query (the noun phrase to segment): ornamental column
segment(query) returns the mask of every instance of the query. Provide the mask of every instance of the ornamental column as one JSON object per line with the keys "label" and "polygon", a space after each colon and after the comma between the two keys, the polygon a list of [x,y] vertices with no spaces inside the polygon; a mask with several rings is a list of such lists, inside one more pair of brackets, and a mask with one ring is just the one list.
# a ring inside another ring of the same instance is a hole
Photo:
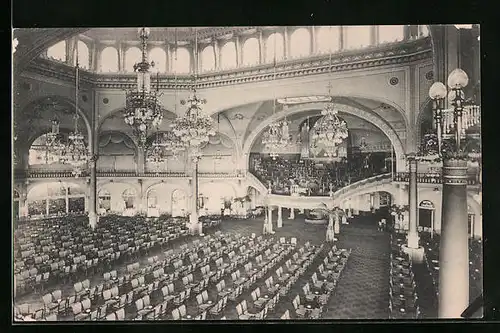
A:
{"label": "ornamental column", "polygon": [[202,223],[199,222],[198,218],[199,214],[198,209],[198,168],[199,156],[192,156],[192,169],[191,192],[191,209],[189,223],[189,229],[192,234],[202,234]]}
{"label": "ornamental column", "polygon": [[419,247],[419,238],[417,230],[418,220],[418,207],[417,168],[417,160],[413,157],[408,157],[409,165],[409,225],[409,230],[407,238],[407,245],[409,248],[416,249]]}
{"label": "ornamental column", "polygon": [[137,162],[136,172],[139,174],[144,174],[145,170],[145,148],[144,146],[140,144],[137,150]]}
{"label": "ornamental column", "polygon": [[295,210],[294,208],[290,208],[290,211],[289,220],[294,220],[295,216]]}
{"label": "ornamental column", "polygon": [[340,220],[339,213],[340,212],[336,211],[334,217],[334,232],[335,234],[339,234],[340,232]]}
{"label": "ornamental column", "polygon": [[272,233],[273,232],[272,215],[272,210],[273,210],[272,206],[269,206],[268,209],[267,227],[267,231],[268,233]]}
{"label": "ornamental column", "polygon": [[96,169],[97,159],[97,155],[93,154],[89,160],[90,177],[89,182],[89,191],[88,212],[89,224],[92,229],[94,229],[98,223],[97,206],[97,173]]}
{"label": "ornamental column", "polygon": [[459,159],[448,159],[443,161],[442,223],[441,228],[439,286],[439,318],[460,318],[462,312],[466,309],[469,304],[469,272],[467,194],[467,161]]}
{"label": "ornamental column", "polygon": [[278,208],[277,228],[281,228],[283,223],[282,216],[282,208],[280,205]]}

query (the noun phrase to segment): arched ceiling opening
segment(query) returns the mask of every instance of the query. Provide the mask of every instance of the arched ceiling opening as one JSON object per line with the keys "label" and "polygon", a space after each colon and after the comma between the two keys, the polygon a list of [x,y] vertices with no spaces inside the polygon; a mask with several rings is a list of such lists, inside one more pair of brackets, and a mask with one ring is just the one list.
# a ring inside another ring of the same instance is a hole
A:
{"label": "arched ceiling opening", "polygon": [[[35,100],[18,112],[14,113],[14,133],[17,139],[17,144],[23,145],[29,147],[34,140],[41,135],[51,131],[52,123],[52,119],[57,119],[60,124],[59,126],[61,131],[73,131],[75,124],[75,106],[72,100],[59,96],[46,96]],[[90,137],[90,123],[84,112],[78,108],[78,128],[86,138]]]}

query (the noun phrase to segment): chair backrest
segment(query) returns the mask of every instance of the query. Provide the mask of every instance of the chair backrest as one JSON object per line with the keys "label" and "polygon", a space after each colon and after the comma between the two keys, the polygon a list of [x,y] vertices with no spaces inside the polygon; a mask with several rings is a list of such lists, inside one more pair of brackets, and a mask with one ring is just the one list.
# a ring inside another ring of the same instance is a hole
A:
{"label": "chair backrest", "polygon": [[82,280],[82,284],[83,288],[90,288],[90,281],[87,279],[83,281]]}
{"label": "chair backrest", "polygon": [[105,316],[107,317],[105,317],[107,321],[113,321],[117,320],[117,318],[116,313],[111,313],[107,315]]}
{"label": "chair backrest", "polygon": [[118,271],[114,270],[110,272],[111,277],[113,278],[117,278],[117,272]]}
{"label": "chair backrest", "polygon": [[307,284],[302,287],[302,288],[305,295],[309,294],[309,285]]}
{"label": "chair backrest", "polygon": [[256,291],[255,290],[251,292],[251,296],[253,301],[256,301],[258,298],[256,294]]}
{"label": "chair backrest", "polygon": [[53,295],[49,293],[44,295],[43,294],[42,298],[45,305],[47,305],[51,303],[52,303],[53,297]]}
{"label": "chair backrest", "polygon": [[78,282],[74,284],[74,288],[75,292],[79,292],[83,290],[83,287],[82,282]]}
{"label": "chair backrest", "polygon": [[169,293],[172,294],[174,291],[174,284],[172,283],[171,282],[168,286]]}
{"label": "chair backrest", "polygon": [[285,237],[280,237],[280,241],[279,239],[280,243],[281,244],[285,244],[286,242]]}
{"label": "chair backrest", "polygon": [[82,311],[82,304],[80,302],[76,302],[78,303],[75,303],[71,305],[73,314],[75,315],[81,313]]}
{"label": "chair backrest", "polygon": [[103,294],[103,299],[106,300],[107,300],[111,299],[112,295],[112,293],[110,289],[106,290],[104,290],[102,296]]}
{"label": "chair backrest", "polygon": [[149,306],[150,304],[150,296],[148,295],[144,295],[142,299],[143,299],[143,305],[145,306]]}
{"label": "chair backrest", "polygon": [[141,298],[135,301],[136,309],[138,310],[142,310],[144,307],[143,299]]}
{"label": "chair backrest", "polygon": [[290,319],[289,310],[287,309],[283,315],[282,314],[281,319]]}
{"label": "chair backrest", "polygon": [[103,277],[105,281],[106,281],[110,280],[111,276],[109,272],[107,272],[103,274]]}
{"label": "chair backrest", "polygon": [[208,294],[207,290],[204,290],[202,293],[203,302],[204,301],[208,301]]}
{"label": "chair backrest", "polygon": [[196,299],[198,304],[200,305],[203,304],[203,298],[202,294],[198,294],[197,296],[196,294]]}
{"label": "chair backrest", "polygon": [[238,316],[241,316],[243,313],[242,306],[240,302],[239,304],[237,304],[236,308]]}
{"label": "chair backrest", "polygon": [[297,238],[293,237],[291,239],[291,244],[296,245],[297,243]]}
{"label": "chair backrest", "polygon": [[313,283],[316,283],[318,281],[316,272],[312,274],[314,275],[311,276],[311,281],[312,279]]}
{"label": "chair backrest", "polygon": [[50,315],[46,316],[45,321],[57,321],[57,314],[55,313],[51,313],[53,314],[48,314]]}
{"label": "chair backrest", "polygon": [[85,299],[81,302],[83,310],[90,309],[91,307],[91,300],[88,298]]}
{"label": "chair backrest", "polygon": [[187,312],[186,307],[184,304],[179,307],[179,310],[181,317],[187,316],[186,315]]}
{"label": "chair backrest", "polygon": [[125,318],[125,312],[123,308],[120,309],[119,309],[115,312],[116,314],[116,319],[119,320],[124,320]]}

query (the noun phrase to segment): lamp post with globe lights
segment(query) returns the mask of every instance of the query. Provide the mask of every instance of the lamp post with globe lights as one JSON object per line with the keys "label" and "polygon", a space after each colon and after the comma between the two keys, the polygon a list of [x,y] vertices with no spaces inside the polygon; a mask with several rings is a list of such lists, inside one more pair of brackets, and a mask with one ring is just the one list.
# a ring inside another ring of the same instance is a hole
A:
{"label": "lamp post with globe lights", "polygon": [[449,74],[446,87],[442,82],[436,82],[429,88],[429,96],[433,102],[433,112],[437,130],[436,135],[437,147],[429,153],[437,154],[443,163],[442,174],[443,180],[441,236],[440,249],[439,298],[439,318],[460,318],[461,314],[469,305],[469,257],[467,194],[467,175],[468,161],[480,158],[480,151],[471,150],[467,129],[480,125],[480,107],[471,99],[465,99],[464,88],[469,84],[469,79],[466,73],[458,67]]}

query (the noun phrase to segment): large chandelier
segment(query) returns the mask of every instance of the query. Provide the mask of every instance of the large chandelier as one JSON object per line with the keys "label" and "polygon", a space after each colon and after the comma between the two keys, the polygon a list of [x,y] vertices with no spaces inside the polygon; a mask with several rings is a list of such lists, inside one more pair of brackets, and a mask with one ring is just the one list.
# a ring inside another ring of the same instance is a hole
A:
{"label": "large chandelier", "polygon": [[165,163],[166,159],[166,154],[164,145],[162,143],[161,139],[161,135],[157,133],[154,140],[151,145],[147,151],[146,160],[148,163],[152,164],[154,168],[158,171],[163,163]]}
{"label": "large chandelier", "polygon": [[[262,143],[265,151],[269,152],[270,156],[274,159],[281,153],[285,152],[284,151],[291,142],[291,138],[288,129],[289,129],[288,124],[286,117],[281,121],[277,121],[269,125],[268,130],[264,134],[262,139]],[[274,71],[273,82],[276,78],[276,38],[274,44]],[[276,111],[276,95],[273,101],[273,115]]]}
{"label": "large chandelier", "polygon": [[323,117],[318,122],[316,129],[317,129],[312,138],[315,146],[323,147],[325,152],[325,157],[335,157],[339,156],[338,146],[348,137],[348,131],[346,122],[338,117],[338,112],[334,107],[333,102],[329,102],[321,113]]}
{"label": "large chandelier", "polygon": [[283,150],[287,147],[290,142],[290,136],[288,133],[288,123],[285,121],[281,122],[277,122],[270,124],[268,130],[264,134],[262,140],[263,145],[265,146],[265,150],[269,152],[270,156],[274,159],[281,153],[283,153]]}
{"label": "large chandelier", "polygon": [[126,92],[126,108],[124,114],[124,119],[125,123],[132,127],[139,139],[140,144],[145,145],[148,131],[151,127],[158,127],[161,123],[163,119],[163,114],[158,99],[158,88],[155,92],[151,90],[151,83],[150,68],[154,66],[154,62],[149,63],[147,57],[147,42],[150,31],[148,28],[139,28],[139,35],[141,42],[142,60],[134,65],[134,70],[137,74],[137,82],[136,89]]}
{"label": "large chandelier", "polygon": [[209,141],[209,137],[215,135],[214,121],[211,116],[210,116],[204,112],[201,106],[206,103],[206,100],[198,97],[196,93],[196,88],[193,86],[192,92],[187,101],[182,100],[181,103],[183,105],[187,104],[187,110],[184,116],[175,118],[172,125],[174,135],[179,138],[180,141],[184,147],[198,148]]}
{"label": "large chandelier", "polygon": [[77,178],[81,175],[83,171],[86,167],[89,160],[89,153],[83,135],[78,128],[79,115],[78,114],[79,86],[79,74],[78,53],[78,49],[76,49],[76,53],[75,80],[75,113],[74,118],[75,122],[74,129],[68,136],[68,142],[64,150],[60,156],[60,162],[67,163],[73,166],[72,174]]}

